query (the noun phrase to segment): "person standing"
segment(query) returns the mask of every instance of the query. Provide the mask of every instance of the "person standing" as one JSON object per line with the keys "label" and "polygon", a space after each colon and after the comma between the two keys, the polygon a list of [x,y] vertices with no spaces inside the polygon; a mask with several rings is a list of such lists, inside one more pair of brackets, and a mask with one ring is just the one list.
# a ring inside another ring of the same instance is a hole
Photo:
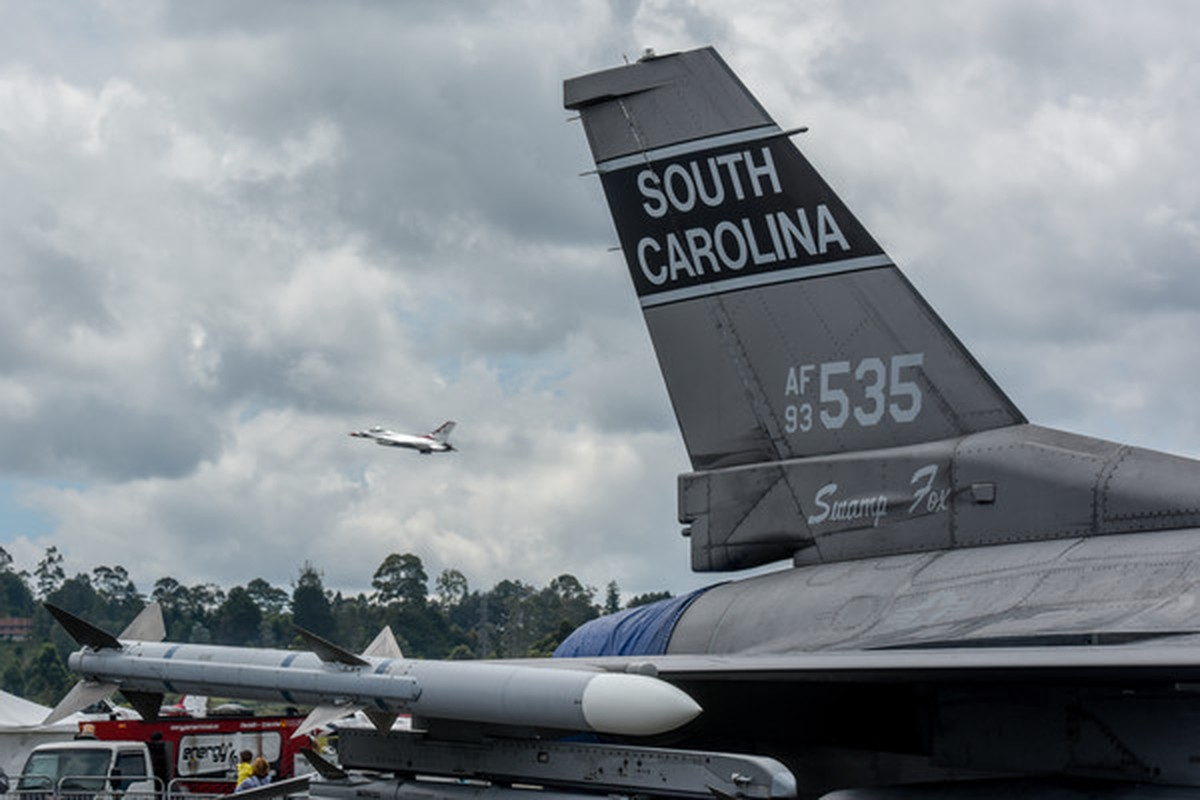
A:
{"label": "person standing", "polygon": [[260,756],[253,761],[252,768],[252,774],[238,785],[235,789],[235,793],[245,791],[269,784],[271,780],[270,766],[266,759]]}
{"label": "person standing", "polygon": [[237,777],[235,787],[239,787],[243,782],[253,774],[253,753],[249,750],[242,750],[239,755],[240,760],[237,766]]}

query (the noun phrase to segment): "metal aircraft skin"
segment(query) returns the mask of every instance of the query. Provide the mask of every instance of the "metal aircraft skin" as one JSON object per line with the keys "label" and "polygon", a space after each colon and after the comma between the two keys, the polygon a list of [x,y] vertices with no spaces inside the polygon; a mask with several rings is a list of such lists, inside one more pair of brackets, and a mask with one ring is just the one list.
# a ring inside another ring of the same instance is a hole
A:
{"label": "metal aircraft skin", "polygon": [[659,56],[565,81],[564,105],[579,114],[694,471],[678,479],[678,506],[695,571],[730,571],[783,562],[777,571],[717,584],[686,597],[599,618],[576,631],[556,653],[614,669],[635,663],[686,690],[705,712],[670,743],[775,757],[792,769],[800,796],[852,798],[965,797],[1195,797],[1200,795],[1200,469],[1198,461],[1031,425],[941,320],[791,140],[800,130],[781,129],[712,48]]}
{"label": "metal aircraft skin", "polygon": [[349,433],[353,437],[372,439],[377,444],[384,446],[413,449],[424,455],[434,452],[448,452],[456,450],[448,441],[450,434],[456,425],[455,421],[447,421],[428,434],[418,435],[398,433],[379,426]]}

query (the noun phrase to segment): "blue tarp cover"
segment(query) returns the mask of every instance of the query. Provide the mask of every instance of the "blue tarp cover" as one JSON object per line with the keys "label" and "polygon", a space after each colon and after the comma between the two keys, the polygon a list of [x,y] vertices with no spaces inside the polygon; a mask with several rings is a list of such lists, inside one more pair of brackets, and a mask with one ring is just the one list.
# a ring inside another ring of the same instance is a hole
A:
{"label": "blue tarp cover", "polygon": [[572,657],[618,655],[659,655],[664,654],[676,623],[688,606],[702,593],[712,587],[705,587],[687,594],[603,616],[583,624],[562,642],[554,653],[554,657]]}

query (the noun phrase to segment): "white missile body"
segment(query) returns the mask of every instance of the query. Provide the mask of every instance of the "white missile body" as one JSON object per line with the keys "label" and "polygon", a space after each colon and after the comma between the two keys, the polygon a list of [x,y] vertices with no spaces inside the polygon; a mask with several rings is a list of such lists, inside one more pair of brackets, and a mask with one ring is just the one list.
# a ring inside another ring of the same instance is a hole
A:
{"label": "white missile body", "polygon": [[169,693],[225,696],[318,706],[325,721],[361,709],[385,715],[405,713],[419,717],[489,724],[641,736],[671,731],[695,717],[701,709],[685,692],[657,678],[641,675],[481,661],[433,661],[348,654],[310,635],[319,652],[114,639],[100,646],[87,645],[69,656],[69,667],[84,680],[54,711],[67,711],[72,695],[85,696],[118,689],[136,693]]}

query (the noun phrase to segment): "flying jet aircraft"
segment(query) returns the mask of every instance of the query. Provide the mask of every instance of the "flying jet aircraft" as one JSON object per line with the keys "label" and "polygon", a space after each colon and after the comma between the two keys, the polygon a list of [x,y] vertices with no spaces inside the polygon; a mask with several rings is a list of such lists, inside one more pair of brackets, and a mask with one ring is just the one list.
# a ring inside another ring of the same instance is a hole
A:
{"label": "flying jet aircraft", "polygon": [[637,663],[686,690],[705,710],[672,744],[771,755],[791,768],[801,797],[836,791],[839,798],[992,797],[1194,797],[1200,789],[1200,462],[1030,424],[791,140],[802,129],[781,129],[714,50],[707,48],[657,57],[565,81],[564,105],[579,114],[694,471],[678,477],[678,509],[695,571],[730,571],[782,562],[776,572],[720,583],[674,600],[597,619],[576,631],[556,653],[613,667]]}
{"label": "flying jet aircraft", "polygon": [[456,449],[447,441],[456,424],[454,421],[447,421],[430,433],[422,435],[402,434],[377,426],[363,430],[351,432],[349,435],[353,437],[373,439],[375,443],[384,446],[414,449],[424,455],[433,452],[448,452]]}

